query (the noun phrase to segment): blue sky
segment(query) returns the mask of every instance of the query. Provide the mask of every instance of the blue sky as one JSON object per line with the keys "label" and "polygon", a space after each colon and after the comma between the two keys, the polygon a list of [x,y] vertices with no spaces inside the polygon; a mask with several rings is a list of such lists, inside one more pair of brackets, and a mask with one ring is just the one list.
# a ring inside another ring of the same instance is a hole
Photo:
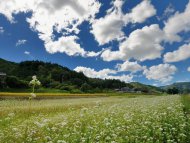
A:
{"label": "blue sky", "polygon": [[165,1],[151,0],[106,0],[75,0],[39,0],[23,1],[21,4],[19,0],[0,1],[0,58],[17,62],[28,60],[40,60],[59,64],[76,71],[82,71],[86,75],[90,77],[119,79],[126,82],[137,81],[147,84],[158,85],[163,85],[181,81],[189,81],[190,77],[190,2],[187,0],[169,0]]}

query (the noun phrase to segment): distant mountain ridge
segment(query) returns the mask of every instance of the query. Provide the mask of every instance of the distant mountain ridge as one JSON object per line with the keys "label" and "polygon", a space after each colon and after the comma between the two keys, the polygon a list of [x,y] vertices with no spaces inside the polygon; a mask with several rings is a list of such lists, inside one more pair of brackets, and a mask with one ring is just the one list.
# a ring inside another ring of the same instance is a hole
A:
{"label": "distant mountain ridge", "polygon": [[172,88],[177,88],[180,92],[181,93],[190,93],[190,82],[177,82],[170,85],[162,86],[159,88],[166,90]]}

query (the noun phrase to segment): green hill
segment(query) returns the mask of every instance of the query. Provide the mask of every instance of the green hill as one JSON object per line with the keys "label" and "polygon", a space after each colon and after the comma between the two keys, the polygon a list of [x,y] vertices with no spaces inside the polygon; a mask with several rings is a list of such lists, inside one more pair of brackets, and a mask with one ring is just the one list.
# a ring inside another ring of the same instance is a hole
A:
{"label": "green hill", "polygon": [[120,89],[124,87],[129,87],[127,88],[132,89],[135,91],[139,91],[147,93],[158,93],[162,91],[160,89],[156,87],[135,82],[131,83],[126,83],[119,80],[111,79],[104,79],[106,80],[95,78],[89,78],[85,76],[82,72],[79,73],[69,69],[69,68],[61,66],[57,64],[44,62],[40,61],[26,61],[19,63],[10,62],[3,59],[0,59],[0,72],[5,72],[7,75],[7,84],[3,87],[12,88],[17,88],[28,87],[28,84],[31,79],[32,75],[36,75],[41,82],[43,88],[57,89],[68,92],[106,92],[111,90],[113,91],[116,89]]}
{"label": "green hill", "polygon": [[[90,92],[95,90],[95,92],[101,92],[105,90],[112,90],[116,88],[121,88],[126,86],[126,83],[122,82],[118,80],[106,79],[107,80],[98,79],[94,79],[86,77],[82,72],[79,73],[71,70],[65,67],[58,65],[59,64],[48,63],[40,61],[26,61],[19,63],[10,62],[2,59],[0,59],[0,72],[3,72],[7,74],[8,84],[7,82],[7,87],[11,87],[12,89],[15,85],[15,88],[20,88],[22,87],[24,83],[28,83],[33,75],[36,75],[41,82],[43,87],[48,88],[58,89],[70,92],[73,91],[80,92],[81,90],[84,92]],[[26,87],[27,85],[23,86]]]}
{"label": "green hill", "polygon": [[0,58],[0,72],[4,72],[8,74],[10,74],[14,73],[15,69],[17,69],[18,65],[17,63],[11,62],[5,60]]}
{"label": "green hill", "polygon": [[170,85],[162,86],[161,88],[165,90],[172,89],[173,88],[177,88],[180,92],[181,93],[190,93],[190,82],[176,82],[178,83],[174,83]]}

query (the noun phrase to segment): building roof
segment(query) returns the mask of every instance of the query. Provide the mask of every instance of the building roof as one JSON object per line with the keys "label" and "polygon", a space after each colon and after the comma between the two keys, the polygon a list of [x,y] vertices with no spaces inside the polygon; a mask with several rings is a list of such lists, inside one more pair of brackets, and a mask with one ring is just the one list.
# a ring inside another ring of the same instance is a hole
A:
{"label": "building roof", "polygon": [[6,76],[6,73],[0,72],[0,76]]}

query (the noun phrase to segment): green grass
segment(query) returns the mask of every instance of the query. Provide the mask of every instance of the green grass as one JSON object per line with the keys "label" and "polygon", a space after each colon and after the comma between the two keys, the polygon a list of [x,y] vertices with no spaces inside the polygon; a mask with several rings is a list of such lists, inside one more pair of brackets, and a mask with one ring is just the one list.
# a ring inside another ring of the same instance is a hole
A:
{"label": "green grass", "polygon": [[183,109],[186,117],[187,126],[186,130],[189,142],[190,140],[190,95],[183,95],[182,94],[181,99],[183,105]]}
{"label": "green grass", "polygon": [[184,105],[184,109],[187,114],[190,114],[190,95],[182,95],[181,99],[182,97],[182,102]]}
{"label": "green grass", "polygon": [[[135,98],[140,96],[144,96],[149,97],[159,96],[161,94],[153,95],[146,94],[138,93],[140,94],[130,93],[112,93],[114,92],[110,93],[54,93],[50,92],[48,93],[38,92],[37,94],[36,92],[37,98],[35,99],[53,99],[69,97],[102,97],[109,96],[122,97]],[[19,93],[13,92],[0,92],[0,99],[28,99],[30,95],[30,93],[28,92],[23,92]]]}
{"label": "green grass", "polygon": [[46,142],[53,143],[92,143],[96,142],[103,143],[107,142],[110,143],[122,143],[141,142],[156,143],[171,142],[188,143],[188,121],[185,114],[184,115],[183,106],[180,96],[150,96],[136,96],[132,98],[127,98],[128,96],[116,96],[112,97],[80,98],[33,100],[0,100],[0,143],[11,143],[13,142],[18,143],[22,142],[29,143],[42,143]]}
{"label": "green grass", "polygon": [[[38,96],[34,99],[41,99],[39,100],[48,99],[54,99],[69,98],[74,98],[78,97],[76,98],[89,97],[104,97],[108,96],[108,94],[102,93],[86,94],[88,93],[84,94],[68,93],[34,93]],[[0,98],[1,100],[10,99],[29,99],[30,95],[30,93],[18,93],[0,92]]]}
{"label": "green grass", "polygon": [[[46,88],[41,88],[37,89],[37,92],[40,93],[68,93],[68,91],[58,89]],[[4,92],[19,93],[26,93],[26,92],[30,93],[32,91],[31,88],[21,89],[17,89],[7,88],[9,89],[5,88],[7,89],[0,89],[0,92]]]}

